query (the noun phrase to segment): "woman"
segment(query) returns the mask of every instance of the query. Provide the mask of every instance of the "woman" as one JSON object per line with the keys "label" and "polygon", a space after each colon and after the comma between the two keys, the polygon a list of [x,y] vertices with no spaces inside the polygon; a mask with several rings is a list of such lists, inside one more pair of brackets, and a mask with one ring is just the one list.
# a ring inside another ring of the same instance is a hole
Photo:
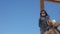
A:
{"label": "woman", "polygon": [[48,18],[49,20],[49,15],[47,14],[45,10],[42,10],[40,14],[39,25],[41,33],[42,34],[43,34],[54,26],[51,25],[48,25],[47,22]]}

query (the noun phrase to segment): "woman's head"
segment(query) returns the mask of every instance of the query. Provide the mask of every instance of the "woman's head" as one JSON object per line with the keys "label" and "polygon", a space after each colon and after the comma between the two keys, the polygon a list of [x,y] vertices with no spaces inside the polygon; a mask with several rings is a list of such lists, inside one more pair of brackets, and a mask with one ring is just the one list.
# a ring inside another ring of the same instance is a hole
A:
{"label": "woman's head", "polygon": [[40,15],[44,17],[44,16],[48,16],[48,15],[45,10],[41,10],[41,11]]}

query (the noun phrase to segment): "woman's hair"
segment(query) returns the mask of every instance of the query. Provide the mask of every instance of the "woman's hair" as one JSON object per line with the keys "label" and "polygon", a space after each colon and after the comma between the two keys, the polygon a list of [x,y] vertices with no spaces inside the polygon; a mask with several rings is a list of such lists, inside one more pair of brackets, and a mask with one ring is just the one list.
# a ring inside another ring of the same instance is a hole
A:
{"label": "woman's hair", "polygon": [[41,16],[43,15],[41,15],[43,11],[44,11],[46,15],[44,16],[48,16],[47,12],[45,10],[41,10],[40,15]]}

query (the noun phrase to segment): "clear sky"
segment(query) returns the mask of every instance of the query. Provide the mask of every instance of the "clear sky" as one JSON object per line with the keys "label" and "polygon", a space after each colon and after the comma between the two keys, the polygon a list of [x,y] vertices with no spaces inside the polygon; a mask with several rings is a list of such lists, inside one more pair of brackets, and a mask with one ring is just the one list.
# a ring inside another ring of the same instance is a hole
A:
{"label": "clear sky", "polygon": [[[40,9],[39,6],[39,0],[0,0],[0,34],[39,34],[40,32],[38,31],[40,31],[38,26],[39,14]],[[50,15],[51,19],[55,19],[56,20],[60,19],[60,5],[58,4],[45,2],[45,9],[48,13]]]}

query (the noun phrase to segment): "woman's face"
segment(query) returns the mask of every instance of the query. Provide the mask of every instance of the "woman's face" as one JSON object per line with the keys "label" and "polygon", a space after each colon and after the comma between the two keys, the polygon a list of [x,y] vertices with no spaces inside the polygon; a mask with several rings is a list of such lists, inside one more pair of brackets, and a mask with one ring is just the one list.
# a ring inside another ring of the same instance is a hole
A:
{"label": "woman's face", "polygon": [[44,11],[42,11],[42,16],[45,16],[46,15]]}

